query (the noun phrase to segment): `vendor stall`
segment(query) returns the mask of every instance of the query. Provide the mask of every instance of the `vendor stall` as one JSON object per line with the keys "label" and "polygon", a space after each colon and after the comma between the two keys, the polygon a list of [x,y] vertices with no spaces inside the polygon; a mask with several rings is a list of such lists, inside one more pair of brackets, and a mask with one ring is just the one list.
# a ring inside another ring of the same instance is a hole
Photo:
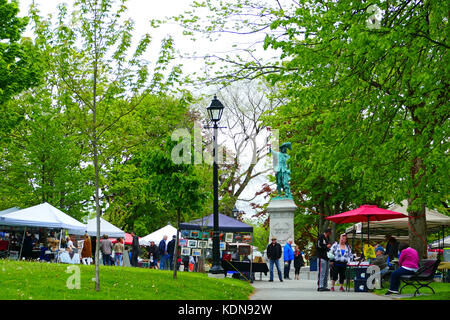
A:
{"label": "vendor stall", "polygon": [[[63,230],[74,230],[78,232],[82,232],[86,230],[86,226],[48,203],[43,203],[32,207],[20,210],[16,210],[0,215],[0,226],[9,230],[11,241],[9,250],[14,252],[13,256],[16,256],[15,250],[11,250],[15,244],[19,250],[18,259],[22,258],[22,252],[24,248],[24,243],[26,243],[26,247],[31,255],[30,258],[36,257],[41,257],[44,251],[57,251],[60,247]],[[59,231],[59,237],[54,235],[56,233],[51,231]],[[26,231],[31,231],[28,235]],[[43,229],[47,230],[44,234]],[[24,231],[21,235],[18,233]]]}
{"label": "vendor stall", "polygon": [[[242,276],[251,281],[253,280],[252,276],[254,263],[252,246],[253,240],[253,227],[242,222],[222,214],[219,214],[219,221],[218,228],[220,232],[220,249],[222,260],[222,265],[227,265],[224,268],[225,276],[230,271],[239,272]],[[180,223],[181,238],[180,243],[182,256],[205,257],[207,260],[212,258],[213,215],[213,214],[209,216],[184,223]],[[245,277],[246,272],[251,276]]]}

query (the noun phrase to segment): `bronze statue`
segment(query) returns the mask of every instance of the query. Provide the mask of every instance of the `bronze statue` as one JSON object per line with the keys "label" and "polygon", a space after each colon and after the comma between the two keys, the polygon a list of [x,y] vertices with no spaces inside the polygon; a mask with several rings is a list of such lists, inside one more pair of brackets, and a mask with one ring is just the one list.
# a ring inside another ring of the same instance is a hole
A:
{"label": "bronze statue", "polygon": [[274,169],[276,176],[277,190],[280,197],[282,197],[282,191],[284,191],[284,197],[288,198],[292,198],[290,187],[290,176],[291,172],[288,166],[287,162],[290,157],[287,153],[287,149],[292,150],[290,141],[282,144],[280,148],[280,152],[272,151],[271,147],[268,152],[274,154]]}

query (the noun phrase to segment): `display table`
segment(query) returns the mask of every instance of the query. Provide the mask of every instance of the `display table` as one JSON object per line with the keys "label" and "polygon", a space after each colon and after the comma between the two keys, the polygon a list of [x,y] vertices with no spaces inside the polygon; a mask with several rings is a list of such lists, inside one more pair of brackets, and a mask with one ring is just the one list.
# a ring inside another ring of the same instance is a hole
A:
{"label": "display table", "polygon": [[[368,289],[365,283],[367,279],[367,268],[372,265],[366,261],[362,262],[348,262],[346,270],[346,291],[350,291],[350,281],[354,279],[354,286],[355,292],[364,292]],[[357,288],[362,285],[364,289]]]}
{"label": "display table", "polygon": [[248,262],[228,261],[222,261],[222,268],[224,269],[225,277],[226,277],[228,271],[237,271],[241,273],[248,272],[246,273],[250,272],[250,266],[251,264],[252,273],[259,272],[260,272],[260,279],[262,279],[262,274],[263,272],[266,276],[269,271],[269,268],[268,268],[266,263],[252,263]]}

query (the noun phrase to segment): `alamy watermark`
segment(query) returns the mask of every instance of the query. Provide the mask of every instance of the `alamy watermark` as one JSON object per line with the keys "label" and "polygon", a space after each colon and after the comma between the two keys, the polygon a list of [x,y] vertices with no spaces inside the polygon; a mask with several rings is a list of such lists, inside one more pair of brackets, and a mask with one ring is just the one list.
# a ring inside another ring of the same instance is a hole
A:
{"label": "alamy watermark", "polygon": [[381,25],[382,16],[382,12],[379,7],[373,4],[367,8],[367,13],[371,14],[367,20],[366,21],[366,26],[370,29],[380,29]]}
{"label": "alamy watermark", "polygon": [[66,273],[73,274],[67,279],[66,283],[66,287],[71,290],[76,289],[80,289],[81,287],[81,276],[80,269],[79,267],[75,265],[67,266]]}
{"label": "alamy watermark", "polygon": [[214,158],[213,153],[217,152],[217,164],[235,163],[234,162],[238,156],[238,162],[240,161],[239,157],[243,156],[247,159],[246,163],[255,164],[258,162],[258,151],[263,147],[270,148],[275,151],[278,151],[279,147],[279,132],[276,128],[275,130],[270,130],[270,136],[267,145],[263,146],[261,144],[266,142],[256,141],[256,137],[248,137],[251,147],[247,149],[245,154],[241,154],[237,155],[233,154],[234,150],[226,147],[226,142],[218,144],[216,151],[214,151],[213,141],[208,144],[204,143],[201,126],[197,123],[195,123],[192,133],[186,128],[176,129],[171,136],[171,140],[178,143],[171,149],[171,159],[176,164],[200,164],[204,163],[211,164],[214,162]]}

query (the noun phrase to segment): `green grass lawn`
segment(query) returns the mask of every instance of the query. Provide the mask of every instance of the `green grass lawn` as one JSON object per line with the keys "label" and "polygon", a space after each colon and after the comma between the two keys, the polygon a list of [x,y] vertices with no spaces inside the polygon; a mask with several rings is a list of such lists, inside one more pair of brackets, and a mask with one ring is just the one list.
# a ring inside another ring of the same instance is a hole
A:
{"label": "green grass lawn", "polygon": [[[420,294],[415,297],[411,296],[412,297],[402,297],[405,295],[413,295],[415,291],[415,287],[409,286],[405,287],[402,291],[401,298],[403,300],[450,300],[450,283],[434,282],[429,285],[435,290],[436,294],[434,294],[430,289],[426,288],[420,288]],[[388,284],[382,289],[374,290],[375,294],[383,295],[387,292],[388,288]],[[403,283],[399,286],[402,287]]]}
{"label": "green grass lawn", "polygon": [[68,264],[53,264],[34,262],[23,262],[4,260],[0,260],[0,299],[5,300],[94,300],[204,300],[247,300],[254,288],[247,282],[230,278],[220,279],[211,278],[206,274],[187,272],[177,272],[178,279],[173,279],[173,271],[167,271],[127,267],[116,267],[100,266],[100,292],[95,291],[94,274],[94,266],[78,265],[80,272],[80,289],[68,289],[67,284],[68,280],[74,273],[67,273]]}

